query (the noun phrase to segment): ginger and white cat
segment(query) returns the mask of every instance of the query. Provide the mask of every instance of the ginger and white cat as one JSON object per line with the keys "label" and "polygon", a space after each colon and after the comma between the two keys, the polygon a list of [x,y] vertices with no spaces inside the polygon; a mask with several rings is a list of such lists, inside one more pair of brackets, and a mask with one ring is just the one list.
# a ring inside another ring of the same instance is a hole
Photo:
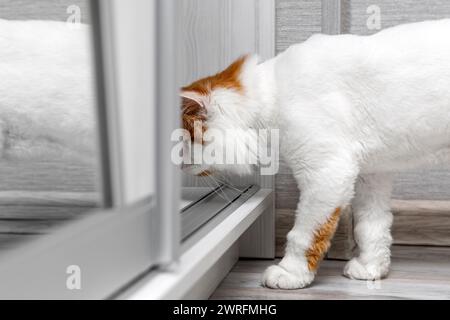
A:
{"label": "ginger and white cat", "polygon": [[[280,129],[281,153],[291,167],[301,193],[296,213],[295,225],[288,235],[285,255],[279,264],[268,268],[263,277],[263,284],[270,288],[292,289],[303,288],[313,281],[318,265],[328,248],[342,208],[352,203],[355,224],[354,232],[359,252],[345,267],[344,274],[352,279],[373,280],[387,276],[390,264],[391,226],[390,197],[392,172],[448,159],[450,147],[450,33],[450,20],[440,20],[403,25],[388,29],[371,36],[337,35],[315,35],[303,43],[291,47],[276,57],[261,64],[254,58],[240,59],[219,75],[198,81],[183,89],[184,103],[185,127],[192,131],[189,125],[197,113],[200,120],[205,119],[205,128],[262,127]],[[197,169],[214,172],[215,167],[206,166]]]}
{"label": "ginger and white cat", "polygon": [[[267,269],[263,277],[263,285],[273,288],[292,289],[305,287],[313,281],[320,261],[327,250],[342,208],[351,203],[356,224],[354,232],[360,253],[345,266],[344,274],[353,279],[380,279],[389,271],[392,215],[389,207],[392,172],[433,162],[439,158],[446,159],[450,146],[450,19],[404,25],[385,30],[371,36],[340,35],[336,36],[316,35],[261,64],[252,56],[239,59],[224,71],[214,76],[198,81],[182,89],[183,126],[192,133],[195,121],[203,121],[203,130],[235,128],[264,128],[280,130],[281,154],[291,167],[301,192],[294,228],[289,233],[285,256],[280,263]],[[20,158],[47,155],[54,151],[66,149],[77,155],[92,153],[94,124],[92,81],[89,52],[88,33],[84,28],[70,31],[64,23],[40,22],[13,22],[0,20],[0,69],[2,76],[0,84],[0,157],[14,156]],[[197,173],[234,169],[208,165],[195,168]],[[194,143],[217,143],[199,139]]]}

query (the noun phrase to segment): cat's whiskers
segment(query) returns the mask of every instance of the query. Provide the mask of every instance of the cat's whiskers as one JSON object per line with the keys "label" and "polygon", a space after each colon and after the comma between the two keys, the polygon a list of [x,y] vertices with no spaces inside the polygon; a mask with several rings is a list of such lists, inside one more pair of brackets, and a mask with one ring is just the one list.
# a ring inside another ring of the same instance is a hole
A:
{"label": "cat's whiskers", "polygon": [[221,179],[217,177],[214,177],[215,181],[216,180],[227,187],[234,190],[239,192],[243,192],[245,190],[242,190],[233,185],[222,173],[218,172],[214,173],[220,175]]}
{"label": "cat's whiskers", "polygon": [[[228,202],[232,201],[226,196],[225,192],[223,192],[223,185],[217,181],[211,176],[205,176],[203,177],[205,182],[213,191],[216,194],[224,200]],[[209,183],[211,182],[214,182],[214,184]]]}

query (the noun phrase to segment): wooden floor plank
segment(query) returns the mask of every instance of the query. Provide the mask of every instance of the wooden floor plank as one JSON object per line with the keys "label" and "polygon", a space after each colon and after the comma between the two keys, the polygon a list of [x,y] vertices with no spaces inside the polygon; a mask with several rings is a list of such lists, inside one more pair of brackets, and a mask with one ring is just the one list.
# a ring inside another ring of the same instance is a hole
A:
{"label": "wooden floor plank", "polygon": [[450,248],[427,247],[393,246],[393,261],[391,271],[387,279],[373,282],[350,280],[341,275],[345,262],[329,260],[323,262],[315,281],[310,287],[299,290],[276,290],[264,288],[260,285],[261,273],[270,265],[275,261],[263,260],[249,260],[239,261],[232,271],[225,279],[210,299],[239,299],[243,300],[276,299],[293,299],[297,300],[308,299],[450,299]]}

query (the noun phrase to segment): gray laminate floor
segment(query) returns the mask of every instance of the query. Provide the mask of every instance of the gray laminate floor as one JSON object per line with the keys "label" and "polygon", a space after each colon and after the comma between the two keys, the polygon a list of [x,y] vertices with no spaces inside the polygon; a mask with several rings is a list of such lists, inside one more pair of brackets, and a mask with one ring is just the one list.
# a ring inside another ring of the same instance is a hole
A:
{"label": "gray laminate floor", "polygon": [[254,300],[265,299],[450,299],[450,248],[437,247],[394,246],[393,251],[393,261],[391,271],[387,279],[375,282],[367,282],[347,279],[341,275],[345,261],[324,261],[313,284],[309,288],[289,291],[267,289],[260,286],[260,277],[265,268],[273,263],[273,261],[261,260],[241,260],[234,268],[211,297],[213,299],[250,299]]}

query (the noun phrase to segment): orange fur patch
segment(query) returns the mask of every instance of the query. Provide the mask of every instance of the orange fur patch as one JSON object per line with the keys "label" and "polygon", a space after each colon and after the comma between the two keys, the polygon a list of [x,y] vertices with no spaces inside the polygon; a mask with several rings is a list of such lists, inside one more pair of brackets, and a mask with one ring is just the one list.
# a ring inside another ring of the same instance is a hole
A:
{"label": "orange fur patch", "polygon": [[[192,142],[197,137],[202,136],[206,129],[205,120],[206,122],[206,112],[205,108],[200,105],[196,102],[188,98],[182,97],[182,116],[183,128],[189,132]],[[201,123],[202,127],[201,126],[202,132],[195,133],[195,129],[196,131],[195,125],[196,122]],[[203,143],[203,139],[197,142]]]}
{"label": "orange fur patch", "polygon": [[[187,86],[182,88],[183,91],[194,92],[201,95],[206,96],[210,94],[212,90],[219,88],[232,89],[243,93],[243,84],[239,81],[243,66],[248,56],[243,56],[234,62],[225,70],[215,75],[197,81]],[[207,118],[206,108],[195,101],[185,97],[182,97],[182,118],[183,128],[189,131],[192,140],[193,142],[195,137],[200,135],[200,132],[195,135],[195,122],[202,122],[202,133],[204,133],[207,129],[205,122]],[[198,139],[200,143],[204,143],[203,139]]]}
{"label": "orange fur patch", "polygon": [[239,92],[243,92],[243,86],[240,80],[240,76],[242,71],[243,66],[248,56],[243,56],[231,64],[228,68],[221,72],[209,77],[204,78],[193,83],[181,89],[187,91],[192,91],[198,93],[202,95],[207,95],[211,93],[211,91],[217,88],[233,89]]}
{"label": "orange fur patch", "polygon": [[330,241],[334,234],[336,230],[340,215],[342,209],[337,208],[334,212],[329,218],[326,223],[322,225],[320,229],[316,231],[312,246],[308,249],[306,253],[306,257],[308,262],[308,267],[310,271],[316,271],[320,262],[323,258],[330,246]]}

